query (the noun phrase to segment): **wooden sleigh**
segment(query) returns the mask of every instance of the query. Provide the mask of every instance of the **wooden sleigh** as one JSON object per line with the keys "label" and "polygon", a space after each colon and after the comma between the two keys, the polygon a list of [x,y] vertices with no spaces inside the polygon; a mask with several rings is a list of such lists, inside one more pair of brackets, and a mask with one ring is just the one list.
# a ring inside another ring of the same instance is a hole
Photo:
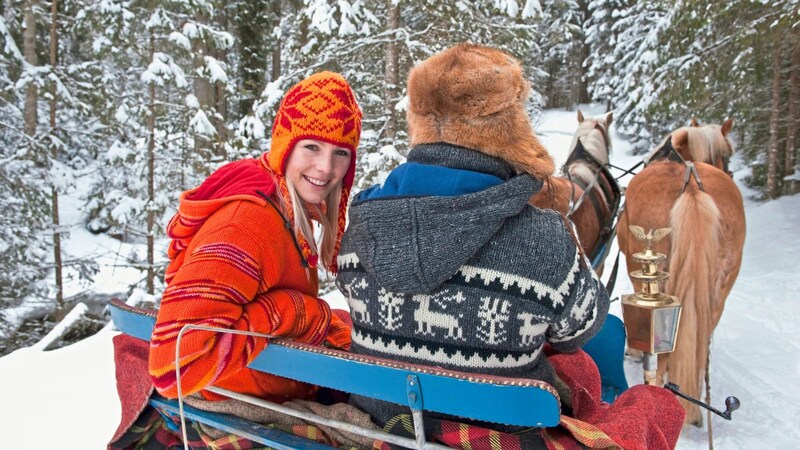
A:
{"label": "wooden sleigh", "polygon": [[[253,360],[249,368],[341,391],[408,406],[411,410],[414,424],[415,439],[406,438],[287,408],[275,403],[214,387],[207,388],[212,392],[247,402],[313,422],[408,448],[427,449],[442,449],[447,447],[427,442],[422,424],[423,412],[436,412],[470,419],[523,427],[553,427],[559,424],[561,412],[559,398],[555,388],[543,381],[465,373],[365,356],[279,339],[272,339],[266,349]],[[207,425],[275,449],[328,449],[332,447],[230,415],[199,410],[184,404],[182,399],[172,400],[154,395],[149,402],[161,410]],[[602,332],[584,348],[596,362],[601,373],[604,400],[608,401],[627,388],[622,366],[625,335],[621,320],[610,315]],[[130,336],[149,341],[156,318],[155,311],[132,307],[115,298],[109,304],[112,321],[119,330]]]}

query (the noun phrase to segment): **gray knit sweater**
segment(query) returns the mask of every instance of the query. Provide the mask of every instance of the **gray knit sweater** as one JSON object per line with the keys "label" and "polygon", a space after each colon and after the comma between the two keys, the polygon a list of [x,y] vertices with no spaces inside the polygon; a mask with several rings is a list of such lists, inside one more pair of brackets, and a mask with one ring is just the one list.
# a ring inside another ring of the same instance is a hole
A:
{"label": "gray knit sweater", "polygon": [[[350,222],[339,251],[337,285],[349,302],[353,323],[352,352],[463,371],[555,381],[553,370],[540,350],[547,341],[558,351],[575,351],[600,329],[610,304],[606,293],[577,247],[562,216],[551,210],[544,210],[528,205],[529,198],[541,188],[542,182],[528,175],[515,175],[506,163],[478,152],[445,144],[416,146],[409,155],[408,162],[496,176],[499,184],[469,194],[403,195],[403,191],[392,195],[355,199],[350,210]],[[370,414],[379,425],[408,409],[355,396],[352,402]],[[404,184],[414,185],[414,173],[408,170]]]}

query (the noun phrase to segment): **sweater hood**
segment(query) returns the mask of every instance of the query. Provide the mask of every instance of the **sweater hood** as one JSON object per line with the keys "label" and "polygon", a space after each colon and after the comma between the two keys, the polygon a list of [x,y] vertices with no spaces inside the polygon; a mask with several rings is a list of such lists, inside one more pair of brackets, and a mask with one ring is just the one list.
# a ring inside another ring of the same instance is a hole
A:
{"label": "sweater hood", "polygon": [[383,287],[398,293],[414,293],[429,292],[449,279],[485,245],[489,245],[508,218],[515,216],[525,208],[530,198],[541,188],[542,182],[527,174],[513,176],[513,168],[501,160],[472,150],[445,144],[418,145],[409,153],[408,162],[479,172],[498,177],[501,183],[476,192],[459,195],[395,195],[390,197],[359,199],[351,205],[350,221],[339,266],[347,265],[348,254],[354,252],[365,270],[380,280]]}
{"label": "sweater hood", "polygon": [[233,201],[248,201],[266,205],[266,197],[274,195],[277,186],[273,177],[258,159],[246,159],[227,164],[218,169],[198,187],[184,192],[180,196],[179,210],[171,219],[167,227],[167,234],[172,240],[169,246],[168,255],[171,261],[177,260],[179,254],[188,247],[192,239],[208,218],[221,208]]}

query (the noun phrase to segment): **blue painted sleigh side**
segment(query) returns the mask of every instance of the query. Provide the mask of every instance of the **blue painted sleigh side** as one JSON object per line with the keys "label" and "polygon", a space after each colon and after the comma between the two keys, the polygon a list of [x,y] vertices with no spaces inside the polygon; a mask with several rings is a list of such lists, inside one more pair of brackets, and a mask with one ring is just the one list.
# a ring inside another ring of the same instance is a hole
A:
{"label": "blue painted sleigh side", "polygon": [[[424,410],[502,424],[526,427],[550,427],[558,425],[560,418],[560,402],[555,389],[547,383],[536,380],[489,376],[450,371],[434,367],[407,364],[288,341],[275,339],[267,347],[248,367],[261,371],[342,391],[409,406],[416,415]],[[189,419],[205,423],[275,448],[329,448],[311,441],[237,419],[231,416],[192,409],[187,406],[184,412]],[[123,333],[148,341],[155,323],[155,312],[132,307],[115,298],[108,305],[114,325]],[[150,402],[177,412],[177,401],[156,397]],[[418,436],[416,448],[434,448],[427,444],[420,443]]]}

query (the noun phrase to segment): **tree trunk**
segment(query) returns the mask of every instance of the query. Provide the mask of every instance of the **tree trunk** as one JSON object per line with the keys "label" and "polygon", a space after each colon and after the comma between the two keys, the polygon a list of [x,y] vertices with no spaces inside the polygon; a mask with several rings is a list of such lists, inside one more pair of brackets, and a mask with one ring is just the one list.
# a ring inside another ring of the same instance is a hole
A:
{"label": "tree trunk", "polygon": [[264,11],[268,6],[265,0],[239,1],[235,17],[239,58],[239,71],[242,94],[238,103],[239,114],[243,116],[251,113],[253,103],[263,90],[267,77],[268,56],[266,54],[268,47],[264,34],[266,27],[270,25],[271,21],[264,21]]}
{"label": "tree trunk", "polygon": [[[215,108],[217,116],[214,120],[214,124],[217,132],[216,147],[215,153],[222,158],[223,162],[227,160],[227,156],[225,147],[228,137],[227,121],[228,117],[228,99],[226,93],[225,84],[221,82],[215,82],[214,87]],[[228,22],[224,7],[216,17],[216,24],[219,29],[224,30],[228,30]],[[220,51],[216,46],[214,49],[214,55],[217,60],[223,63],[228,63],[227,57],[228,49]]]}
{"label": "tree trunk", "polygon": [[[154,295],[155,291],[154,245],[155,221],[155,201],[154,182],[155,174],[154,170],[155,150],[156,88],[155,83],[151,82],[149,85],[149,90],[148,107],[149,113],[147,125],[148,133],[147,158],[147,191],[148,195],[147,210],[147,265],[146,288],[148,294]],[[155,38],[154,31],[150,30],[150,46],[149,50],[151,62],[154,57],[155,49]]]}
{"label": "tree trunk", "polygon": [[543,91],[548,93],[546,103],[546,108],[553,108],[561,106],[559,102],[560,100],[560,94],[558,91],[558,84],[555,75],[559,70],[555,62],[549,62],[547,69],[548,75],[545,81],[545,87]]}
{"label": "tree trunk", "polygon": [[[589,81],[586,73],[587,71],[586,62],[590,55],[590,47],[586,40],[585,32],[581,32],[581,53],[577,69],[579,75],[578,86],[578,103],[589,103],[591,100],[588,90]],[[590,16],[588,1],[579,1],[579,7],[581,15],[581,19],[580,30],[586,30],[586,22],[589,20]]]}
{"label": "tree trunk", "polygon": [[[791,69],[789,81],[789,110],[787,120],[787,133],[785,151],[785,157],[783,175],[788,176],[794,174],[795,170],[795,161],[797,129],[800,124],[800,82],[800,42],[798,42],[798,34],[794,32],[794,39],[792,40]],[[784,184],[785,190],[784,194],[791,194],[792,186],[795,182]]]}
{"label": "tree trunk", "polygon": [[216,152],[223,160],[227,160],[227,156],[225,148],[225,143],[228,138],[228,130],[226,126],[228,115],[228,105],[225,86],[223,82],[217,82],[215,85],[214,94],[216,101],[215,109],[218,115],[214,122],[217,133],[218,148]]}
{"label": "tree trunk", "polygon": [[275,34],[274,30],[280,27],[282,16],[282,0],[272,0],[273,30],[272,34],[274,39],[271,56],[271,81],[275,81],[280,77],[281,73],[282,38]]}
{"label": "tree trunk", "polygon": [[[0,3],[0,16],[2,16],[7,24],[12,22],[14,16],[18,15],[18,9],[16,4],[19,1],[15,0],[2,0]],[[12,1],[14,1],[15,5],[12,5]]]}
{"label": "tree trunk", "polygon": [[399,80],[398,54],[397,37],[396,33],[390,33],[398,30],[400,23],[399,4],[399,0],[385,0],[387,9],[387,24],[386,28],[390,35],[390,40],[385,44],[384,55],[385,70],[384,77],[384,105],[385,113],[387,117],[384,135],[385,140],[389,143],[393,144],[395,140],[397,131],[397,113],[395,108],[399,94],[398,84]]}
{"label": "tree trunk", "polygon": [[[36,46],[37,25],[35,8],[39,0],[29,0],[26,6],[24,15],[25,29],[23,35],[23,50],[25,61],[32,67],[38,66],[38,58]],[[37,122],[37,114],[38,92],[35,83],[29,83],[26,89],[24,105],[24,131],[27,136],[31,137],[36,134]]]}
{"label": "tree trunk", "polygon": [[[310,27],[310,20],[305,14],[301,14],[295,19],[299,22],[296,24],[297,30],[296,36],[297,42],[297,48],[301,48],[307,45],[309,41]],[[301,10],[304,6],[303,0],[295,0],[289,3],[292,12]]]}
{"label": "tree trunk", "polygon": [[[193,82],[194,93],[202,109],[206,109],[212,103],[212,93],[211,85],[207,77],[196,75]],[[208,46],[199,38],[195,38],[192,46],[192,50],[194,55],[193,60],[193,66],[195,70],[202,69],[205,65],[204,56],[209,54]],[[204,23],[204,18],[199,15],[195,18],[199,23]]]}
{"label": "tree trunk", "polygon": [[[198,72],[205,67],[204,57],[210,55],[208,45],[200,38],[194,38],[192,42],[193,62],[193,67],[195,70],[195,74],[193,82],[193,90],[202,111],[208,113],[214,103],[213,87],[207,75],[198,74]],[[195,132],[193,135],[194,139],[194,149],[200,160],[205,160],[214,152],[209,147],[210,142],[206,136]],[[196,22],[201,23],[207,23],[207,17],[200,13],[196,13],[195,18]],[[213,122],[213,116],[208,119]]]}
{"label": "tree trunk", "polygon": [[[58,323],[64,318],[65,313],[63,275],[63,267],[61,245],[61,230],[59,212],[59,194],[54,182],[51,187],[52,210],[53,244],[56,290],[56,309],[55,318]],[[58,63],[58,0],[51,0],[51,15],[49,61],[52,70],[54,73]],[[51,134],[55,134],[57,106],[57,86],[52,82],[51,92],[49,125]],[[50,156],[52,162],[56,161],[58,156],[58,148],[51,143]]]}
{"label": "tree trunk", "polygon": [[775,32],[773,71],[772,102],[772,111],[769,125],[770,135],[768,157],[766,195],[769,199],[777,197],[778,181],[777,182],[778,173],[777,166],[779,150],[779,123],[781,107],[781,53],[782,37],[780,32]]}

